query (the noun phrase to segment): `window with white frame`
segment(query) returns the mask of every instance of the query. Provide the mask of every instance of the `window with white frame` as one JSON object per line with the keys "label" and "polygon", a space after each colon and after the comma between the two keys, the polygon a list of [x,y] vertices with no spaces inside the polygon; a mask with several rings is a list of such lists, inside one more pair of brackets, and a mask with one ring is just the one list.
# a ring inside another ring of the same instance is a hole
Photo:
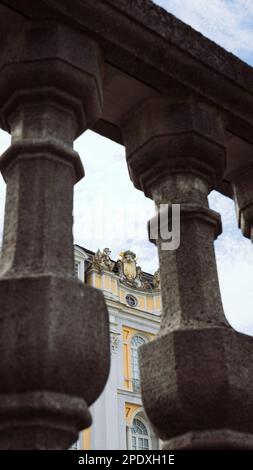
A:
{"label": "window with white frame", "polygon": [[149,450],[151,447],[150,435],[148,427],[141,418],[137,417],[133,420],[133,422],[131,431],[132,437],[132,443],[131,441],[132,446],[132,450]]}
{"label": "window with white frame", "polygon": [[146,343],[146,341],[143,337],[139,335],[134,335],[131,341],[131,358],[132,378],[132,387],[134,392],[136,393],[140,393],[140,374],[139,369],[138,352],[138,348],[142,345]]}
{"label": "window with white frame", "polygon": [[78,279],[80,276],[80,263],[79,261],[75,261],[75,274]]}
{"label": "window with white frame", "polygon": [[80,280],[83,282],[84,282],[85,278],[85,260],[75,259],[75,276]]}

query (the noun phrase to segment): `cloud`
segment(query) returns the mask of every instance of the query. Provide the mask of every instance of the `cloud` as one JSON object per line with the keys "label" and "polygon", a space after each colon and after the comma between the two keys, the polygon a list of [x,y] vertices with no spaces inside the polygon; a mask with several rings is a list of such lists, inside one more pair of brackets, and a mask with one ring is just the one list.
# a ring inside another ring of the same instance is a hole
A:
{"label": "cloud", "polygon": [[253,35],[253,4],[252,0],[157,0],[156,3],[174,15],[229,51],[237,55],[241,58],[249,63],[253,64],[253,53],[252,49]]}

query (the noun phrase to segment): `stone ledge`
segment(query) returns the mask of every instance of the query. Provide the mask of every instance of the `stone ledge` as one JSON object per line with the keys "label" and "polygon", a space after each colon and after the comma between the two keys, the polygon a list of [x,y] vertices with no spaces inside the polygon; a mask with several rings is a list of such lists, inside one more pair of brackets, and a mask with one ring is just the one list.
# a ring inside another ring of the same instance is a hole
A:
{"label": "stone ledge", "polygon": [[20,159],[25,159],[29,158],[34,159],[38,158],[55,160],[56,159],[61,163],[70,165],[73,169],[75,173],[75,182],[77,182],[84,177],[84,169],[79,154],[68,146],[63,144],[55,139],[48,140],[42,139],[22,139],[24,140],[13,142],[12,145],[0,156],[0,169],[3,174]]}
{"label": "stone ledge", "polygon": [[[199,206],[196,204],[180,204],[180,221],[196,219],[200,220],[205,223],[209,224],[213,226],[214,232],[214,237],[217,238],[222,232],[222,227],[221,218],[220,214],[213,210],[207,207]],[[148,223],[148,230],[149,238],[150,242],[156,244],[156,240],[151,238],[150,232],[150,228],[151,224],[156,227],[158,227],[158,233],[164,233],[171,228],[169,226],[171,221],[172,215],[172,205],[168,203],[168,210],[163,209],[158,211],[157,215],[151,219]]]}

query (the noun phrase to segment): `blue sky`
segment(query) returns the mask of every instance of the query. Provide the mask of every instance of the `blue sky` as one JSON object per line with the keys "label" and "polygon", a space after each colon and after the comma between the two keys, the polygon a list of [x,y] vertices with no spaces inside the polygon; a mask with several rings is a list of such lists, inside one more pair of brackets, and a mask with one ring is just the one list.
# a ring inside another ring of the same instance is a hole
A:
{"label": "blue sky", "polygon": [[[140,192],[135,189],[129,179],[125,159],[124,148],[87,130],[75,143],[75,149],[79,152],[86,171],[86,177],[76,185],[74,203],[74,238],[76,242],[92,250],[99,248],[110,247],[114,258],[124,249],[131,249],[136,252],[139,263],[143,269],[153,273],[157,268],[158,261],[155,247],[147,241],[146,223],[154,213],[153,203]],[[210,206],[221,213],[223,222],[223,233],[215,244],[221,290],[224,308],[227,318],[235,328],[246,333],[253,334],[253,317],[252,313],[253,299],[252,279],[253,275],[253,247],[250,241],[243,238],[237,227],[233,202],[225,197],[213,192],[210,196]],[[158,0],[157,3],[208,37],[249,63],[253,65],[253,0]],[[5,185],[0,176],[0,237],[2,232],[5,191]],[[9,146],[10,140],[9,135],[0,130],[0,154]]]}

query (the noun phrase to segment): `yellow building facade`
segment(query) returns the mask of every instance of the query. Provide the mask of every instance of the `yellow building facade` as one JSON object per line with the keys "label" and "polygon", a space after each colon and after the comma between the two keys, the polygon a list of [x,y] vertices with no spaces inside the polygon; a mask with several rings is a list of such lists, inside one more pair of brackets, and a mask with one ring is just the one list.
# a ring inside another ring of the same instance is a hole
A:
{"label": "yellow building facade", "polygon": [[146,417],[142,405],[140,393],[140,380],[138,360],[138,348],[144,343],[152,340],[159,330],[161,307],[161,300],[159,286],[159,270],[153,275],[143,272],[136,262],[136,255],[130,250],[120,253],[118,260],[114,261],[110,258],[110,250],[106,248],[95,253],[76,245],[75,250],[75,264],[76,274],[82,282],[103,291],[109,314],[110,324],[111,354],[111,368],[107,385],[98,400],[92,405],[91,410],[93,421],[91,428],[81,433],[79,439],[74,448],[90,450],[121,449],[143,450],[159,448],[158,439],[154,434]]}

